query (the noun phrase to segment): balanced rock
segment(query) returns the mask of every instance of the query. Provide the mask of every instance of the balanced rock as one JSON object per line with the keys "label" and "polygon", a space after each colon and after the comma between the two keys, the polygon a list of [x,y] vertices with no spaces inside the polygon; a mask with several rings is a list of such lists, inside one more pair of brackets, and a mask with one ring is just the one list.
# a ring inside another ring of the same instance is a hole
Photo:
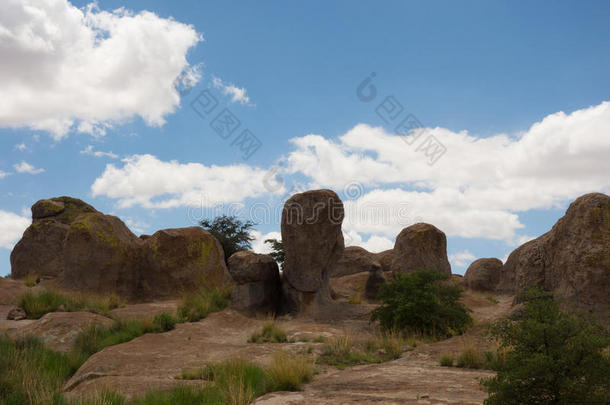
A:
{"label": "balanced rock", "polygon": [[230,256],[228,263],[229,272],[233,280],[236,285],[231,294],[233,307],[238,310],[248,312],[260,312],[264,313],[269,312],[275,313],[277,311],[281,293],[281,287],[279,269],[277,264],[270,255],[259,254],[249,251],[239,251]]}
{"label": "balanced rock", "polygon": [[494,291],[499,283],[503,265],[502,261],[496,258],[481,258],[471,263],[465,274],[463,282],[466,287],[473,290],[486,291]]}
{"label": "balanced rock", "polygon": [[368,251],[361,247],[355,246],[351,246],[345,248],[341,257],[333,267],[330,273],[330,277],[339,277],[364,272],[368,272],[381,267],[381,265],[378,261],[375,254]]}
{"label": "balanced rock", "polygon": [[30,274],[54,279],[61,288],[116,293],[132,300],[138,300],[175,296],[207,283],[227,283],[231,280],[224,262],[224,254],[219,242],[206,231],[199,227],[163,230],[148,238],[137,238],[119,218],[102,213],[80,200],[68,197],[61,197],[37,202],[32,208],[33,223],[25,232],[11,254],[12,278],[22,278]]}
{"label": "balanced rock", "polygon": [[397,237],[392,254],[392,262],[391,269],[393,273],[411,273],[421,269],[435,270],[447,275],[451,275],[451,269],[446,250],[446,237],[444,233],[434,226],[426,223],[418,223],[403,229]]}
{"label": "balanced rock", "polygon": [[285,311],[304,313],[314,315],[322,309],[331,300],[330,293],[329,279],[331,270],[342,256],[344,248],[344,243],[341,227],[344,216],[343,204],[335,192],[328,190],[314,190],[293,195],[285,204],[282,214],[281,229],[285,255],[283,270],[283,289],[286,301]]}
{"label": "balanced rock", "polygon": [[549,232],[521,246],[511,253],[503,267],[498,287],[500,291],[515,293],[526,287],[535,286],[551,291],[578,307],[607,317],[610,309],[610,230],[610,196],[599,193],[592,193],[580,197],[571,203],[565,214],[553,227]]}

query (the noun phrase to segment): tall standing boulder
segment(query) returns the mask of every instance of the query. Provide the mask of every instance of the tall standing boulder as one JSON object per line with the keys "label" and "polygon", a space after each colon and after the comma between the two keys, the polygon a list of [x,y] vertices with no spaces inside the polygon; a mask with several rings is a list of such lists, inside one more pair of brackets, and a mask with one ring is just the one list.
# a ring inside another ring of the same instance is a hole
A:
{"label": "tall standing boulder", "polygon": [[496,288],[499,282],[503,267],[502,261],[496,258],[481,258],[471,263],[466,272],[462,283],[469,289],[481,291],[495,291]]}
{"label": "tall standing boulder", "polygon": [[331,301],[329,280],[331,269],[342,256],[344,248],[344,243],[341,227],[344,216],[343,204],[335,192],[328,190],[313,190],[293,195],[286,203],[282,213],[281,230],[285,256],[283,268],[283,289],[285,297],[285,311],[313,315],[321,311]]}
{"label": "tall standing boulder", "polygon": [[281,285],[278,265],[271,256],[247,251],[240,251],[235,253],[229,258],[228,263],[229,272],[235,284],[236,284],[232,292],[232,307],[238,310],[251,313],[273,313],[277,312],[280,301],[281,293]]}
{"label": "tall standing boulder", "polygon": [[447,257],[446,246],[446,238],[445,234],[433,225],[425,223],[417,223],[402,230],[396,239],[394,248],[392,254],[392,262],[391,269],[393,273],[411,273],[422,269],[435,270],[447,275],[451,275],[451,267]]}
{"label": "tall standing boulder", "polygon": [[331,269],[330,277],[341,277],[362,272],[368,272],[381,267],[381,265],[378,261],[375,254],[368,251],[361,247],[355,246],[351,246],[345,248],[341,257]]}
{"label": "tall standing boulder", "polygon": [[600,193],[592,193],[581,196],[571,203],[565,214],[553,227],[549,232],[521,246],[510,254],[504,266],[498,287],[499,291],[518,292],[525,287],[536,286],[552,291],[558,296],[580,308],[599,314],[608,320],[610,308],[610,236],[610,196]]}

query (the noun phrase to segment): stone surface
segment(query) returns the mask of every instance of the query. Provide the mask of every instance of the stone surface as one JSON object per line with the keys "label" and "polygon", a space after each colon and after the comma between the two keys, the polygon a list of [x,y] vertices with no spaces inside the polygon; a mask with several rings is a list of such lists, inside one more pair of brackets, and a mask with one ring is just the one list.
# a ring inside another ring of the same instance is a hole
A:
{"label": "stone surface", "polygon": [[222,247],[211,234],[199,227],[161,230],[150,237],[137,238],[119,218],[101,213],[83,201],[67,197],[38,201],[32,208],[33,222],[11,254],[12,278],[21,278],[30,274],[53,279],[60,288],[118,294],[131,300],[142,300],[177,296],[205,284],[228,284],[231,280],[226,268]]}
{"label": "stone surface", "polygon": [[341,226],[344,216],[343,204],[335,192],[328,190],[314,190],[293,195],[285,204],[282,214],[281,228],[285,257],[283,269],[283,292],[286,299],[284,309],[290,312],[308,313],[310,314],[319,313],[331,299],[329,283],[330,271],[343,254],[344,244]]}
{"label": "stone surface", "polygon": [[608,322],[610,307],[610,234],[610,197],[600,193],[592,193],[580,197],[571,203],[565,214],[553,227],[549,232],[521,246],[511,253],[503,267],[498,290],[508,292],[517,292],[526,287],[535,285],[554,292],[568,302],[578,307],[599,314]]}
{"label": "stone surface", "polygon": [[465,274],[463,282],[465,287],[475,290],[484,291],[494,291],[499,283],[503,265],[502,261],[496,258],[481,258],[471,263]]}
{"label": "stone surface", "polygon": [[232,304],[233,308],[243,311],[252,312],[268,312],[275,313],[279,308],[281,293],[281,286],[279,270],[278,266],[271,256],[247,251],[241,251],[235,253],[229,258],[228,263],[229,272],[236,284],[232,292]]}
{"label": "stone surface", "polygon": [[393,259],[393,249],[389,249],[384,251],[377,253],[374,254],[376,258],[376,260],[380,263],[382,272],[387,272],[391,271],[391,267]]}
{"label": "stone surface", "polygon": [[17,321],[25,319],[27,315],[23,309],[18,307],[14,307],[8,312],[6,320],[12,320]]}
{"label": "stone surface", "polygon": [[444,233],[434,226],[426,223],[417,223],[402,230],[396,239],[392,255],[392,261],[391,270],[395,273],[411,273],[421,269],[436,270],[444,274],[451,275],[451,269],[446,250],[446,237]]}
{"label": "stone surface", "polygon": [[11,305],[15,304],[18,298],[27,288],[23,282],[15,280],[8,278],[0,277],[0,305]]}
{"label": "stone surface", "polygon": [[376,269],[380,269],[381,265],[378,260],[375,254],[368,251],[361,247],[355,246],[351,246],[345,248],[341,257],[332,268],[330,273],[330,277],[341,277],[362,272],[368,272]]}
{"label": "stone surface", "polygon": [[386,279],[382,272],[380,269],[381,268],[370,271],[366,282],[364,294],[365,298],[369,300],[376,300],[381,286],[386,283]]}

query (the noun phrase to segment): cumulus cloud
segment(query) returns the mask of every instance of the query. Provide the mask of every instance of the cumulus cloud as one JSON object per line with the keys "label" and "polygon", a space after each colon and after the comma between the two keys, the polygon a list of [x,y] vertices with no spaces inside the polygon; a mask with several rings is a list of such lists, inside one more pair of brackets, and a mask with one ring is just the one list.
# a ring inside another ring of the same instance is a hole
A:
{"label": "cumulus cloud", "polygon": [[232,102],[238,102],[243,105],[247,105],[250,104],[250,99],[246,93],[246,89],[237,87],[231,83],[224,83],[219,77],[214,77],[212,81],[213,86],[221,90],[225,95],[230,96]]}
{"label": "cumulus cloud", "polygon": [[[446,153],[432,166],[413,140],[389,133],[382,128],[359,124],[335,141],[314,134],[291,139],[295,149],[286,156],[286,171],[291,174],[302,173],[311,179],[311,187],[329,187],[339,190],[356,181],[371,190],[346,202],[346,220],[348,229],[368,233],[372,232],[394,237],[404,225],[421,221],[432,222],[451,236],[492,238],[514,243],[521,237],[516,232],[523,227],[516,213],[534,209],[542,209],[558,206],[587,192],[610,190],[610,136],[610,101],[569,113],[559,112],[546,117],[519,136],[513,137],[503,134],[483,138],[472,135],[465,131],[455,132],[442,128],[427,128],[422,138],[433,136],[446,147]],[[370,212],[372,206],[383,205],[388,220],[362,218],[355,206]],[[357,212],[360,217],[353,219]]]}
{"label": "cumulus cloud", "polygon": [[79,152],[82,154],[93,156],[96,157],[106,157],[114,159],[118,158],[118,155],[115,154],[110,151],[111,152],[96,151],[93,149],[93,145],[89,145],[84,149]]}
{"label": "cumulus cloud", "polygon": [[122,160],[124,166],[118,167],[112,164],[107,165],[102,175],[96,179],[91,188],[94,196],[104,196],[117,199],[119,207],[123,208],[139,205],[146,208],[170,208],[184,206],[196,208],[214,207],[219,205],[240,202],[247,198],[260,196],[268,192],[263,186],[266,174],[265,170],[243,164],[224,166],[208,166],[198,163],[180,163],[176,161],[163,161],[152,155],[133,155]]}
{"label": "cumulus cloud", "polygon": [[187,51],[203,38],[192,26],[145,11],[134,13],[122,8],[111,12],[99,10],[95,4],[79,9],[66,0],[5,0],[0,3],[0,90],[0,127],[26,127],[50,132],[56,140],[65,137],[71,129],[96,135],[103,135],[108,127],[134,117],[141,117],[148,125],[157,126],[164,124],[166,116],[174,111],[181,101],[176,88],[176,80],[181,77],[187,80],[199,79],[198,73],[193,71],[186,58]]}
{"label": "cumulus cloud", "polygon": [[36,168],[25,161],[22,161],[22,162],[13,166],[18,173],[22,173],[36,175],[44,172],[45,170],[42,168]]}
{"label": "cumulus cloud", "polygon": [[0,170],[0,179],[1,179],[11,174]]}
{"label": "cumulus cloud", "polygon": [[470,263],[476,259],[476,258],[472,253],[466,250],[450,254],[449,254],[448,258],[453,268],[457,267],[459,268],[463,268],[470,264]]}
{"label": "cumulus cloud", "polygon": [[343,233],[345,246],[359,246],[373,253],[377,253],[394,248],[394,242],[389,238],[376,235],[369,236],[369,238],[365,241],[360,233],[357,232],[344,226],[343,229]]}
{"label": "cumulus cloud", "polygon": [[0,210],[0,248],[11,249],[13,248],[15,243],[21,238],[26,228],[30,225],[31,221],[28,217],[18,215],[14,213]]}
{"label": "cumulus cloud", "polygon": [[264,234],[256,230],[254,230],[249,233],[254,239],[252,242],[252,250],[256,253],[264,254],[268,254],[272,252],[271,245],[263,241],[270,239],[276,239],[281,241],[281,232],[269,232]]}
{"label": "cumulus cloud", "polygon": [[25,143],[19,143],[21,144],[16,144],[14,147],[15,150],[24,151],[28,148],[27,147]]}

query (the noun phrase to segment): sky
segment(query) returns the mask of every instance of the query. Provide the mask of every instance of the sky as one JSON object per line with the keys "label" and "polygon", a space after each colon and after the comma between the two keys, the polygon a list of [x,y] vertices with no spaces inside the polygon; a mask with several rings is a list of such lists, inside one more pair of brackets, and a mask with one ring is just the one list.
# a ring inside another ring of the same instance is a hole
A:
{"label": "sky", "polygon": [[610,3],[606,1],[467,1],[305,2],[149,1],[3,0],[0,9],[0,275],[10,274],[10,251],[31,221],[30,205],[41,199],[67,195],[85,200],[100,211],[120,217],[137,236],[166,228],[194,226],[202,219],[227,214],[255,222],[253,250],[266,253],[265,238],[279,238],[281,207],[291,194],[309,189],[332,188],[343,199],[347,213],[343,226],[346,245],[359,245],[376,252],[391,248],[400,229],[417,222],[433,223],[447,235],[447,249],[453,272],[462,274],[473,260],[483,257],[505,258],[521,244],[548,231],[575,198],[588,192],[610,192]]}

